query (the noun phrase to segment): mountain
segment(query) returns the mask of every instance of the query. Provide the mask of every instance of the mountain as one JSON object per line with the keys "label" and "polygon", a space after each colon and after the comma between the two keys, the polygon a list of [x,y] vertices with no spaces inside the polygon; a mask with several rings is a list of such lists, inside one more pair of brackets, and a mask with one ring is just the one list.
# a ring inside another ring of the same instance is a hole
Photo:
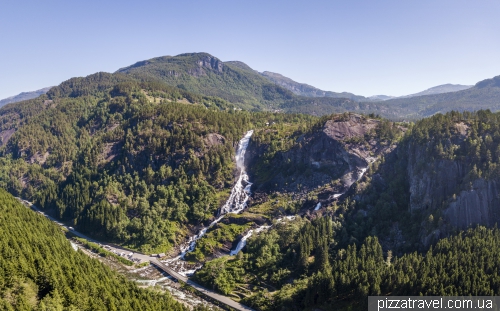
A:
{"label": "mountain", "polygon": [[[295,82],[282,76],[277,80],[278,75],[269,73],[260,74],[242,62],[236,61],[223,62],[217,58],[207,53],[190,53],[173,56],[165,56],[139,62],[135,64],[118,70],[117,73],[127,75],[140,80],[159,80],[170,85],[195,93],[222,98],[243,109],[294,112],[302,112],[315,115],[323,115],[338,112],[363,110],[369,106],[359,104],[352,98],[359,99],[365,98],[349,93],[341,93],[325,92],[306,85]],[[303,89],[306,94],[315,94],[319,96],[324,92],[325,97],[309,97],[296,95],[290,89],[294,90],[295,85],[295,90]],[[371,106],[365,111],[383,114],[377,106]],[[287,81],[284,88],[278,81]],[[272,74],[273,80],[269,79]]]}
{"label": "mountain", "polygon": [[382,95],[374,95],[367,98],[371,100],[372,101],[382,101],[390,99],[395,98],[394,96]]}
{"label": "mountain", "polygon": [[7,104],[26,100],[32,99],[46,93],[52,87],[47,87],[39,90],[34,91],[30,92],[23,92],[17,95],[0,100],[0,107],[1,107]]}
{"label": "mountain", "polygon": [[306,84],[298,83],[279,74],[269,72],[259,73],[243,63],[238,61],[224,62],[207,53],[190,53],[176,56],[166,56],[139,62],[131,66],[118,70],[116,74],[123,74],[142,81],[161,81],[167,84],[194,93],[223,98],[239,108],[254,110],[279,111],[293,113],[304,113],[318,116],[349,111],[366,114],[373,114],[396,120],[414,120],[433,115],[438,112],[445,112],[453,110],[468,111],[483,109],[500,110],[498,99],[500,95],[500,88],[493,83],[479,82],[473,87],[458,85],[446,85],[438,86],[406,98],[389,98],[385,96],[368,98],[347,93],[338,93],[323,91]]}
{"label": "mountain", "polygon": [[[242,62],[236,61],[223,62],[217,58],[207,53],[191,53],[174,56],[165,56],[139,62],[135,64],[118,70],[114,75],[123,75],[143,81],[160,81],[169,85],[194,93],[223,98],[231,103],[236,107],[256,111],[275,111],[295,113],[304,113],[318,116],[349,111],[354,111],[368,114],[372,113],[393,118],[400,117],[391,108],[383,104],[376,105],[364,103],[360,103],[348,97],[361,99],[362,97],[347,93],[340,93],[326,92],[327,97],[309,97],[296,95],[288,89],[269,80],[268,76],[260,74]],[[296,83],[291,80],[290,85]]]}
{"label": "mountain", "polygon": [[[498,288],[490,285],[500,281],[491,265],[498,266],[500,231],[495,227],[499,220],[500,166],[499,149],[500,113],[472,112],[439,114],[419,121],[409,130],[401,124],[362,117],[354,114],[333,116],[323,119],[305,133],[284,137],[277,128],[255,137],[248,151],[251,157],[248,167],[252,174],[255,192],[249,212],[269,213],[273,209],[276,214],[272,228],[247,240],[245,256],[221,257],[208,262],[194,276],[208,287],[243,297],[240,288],[242,283],[250,287],[262,283],[272,294],[261,292],[242,298],[244,303],[259,310],[306,310],[313,308],[324,310],[367,310],[367,295],[465,295],[475,291],[482,294],[499,292]],[[212,277],[215,273],[231,276],[224,287]],[[283,214],[296,215],[288,220]],[[355,173],[339,176],[342,171]],[[458,280],[472,280],[466,284]],[[475,281],[484,285],[473,285]]]}
{"label": "mountain", "polygon": [[[173,269],[197,270],[192,277],[198,282],[260,310],[302,310],[306,309],[365,310],[368,295],[500,295],[498,268],[500,232],[494,225],[499,222],[500,188],[500,114],[489,111],[437,113],[412,123],[394,122],[376,115],[418,118],[427,111],[417,101],[448,99],[442,110],[452,109],[463,102],[464,110],[480,107],[474,100],[493,107],[500,84],[500,77],[485,80],[466,90],[378,102],[358,102],[345,98],[299,96],[271,82],[242,62],[222,62],[207,54],[186,54],[140,62],[113,74],[100,72],[86,77],[71,78],[37,98],[0,108],[0,186],[15,195],[34,201],[39,208],[98,240],[111,242],[147,253],[166,253],[172,260],[164,263]],[[48,288],[51,279],[37,260],[22,259],[21,268],[35,273],[32,281],[4,285],[1,268],[14,265],[2,263],[16,252],[0,254],[0,297],[9,297],[13,293],[43,293],[46,288],[54,298],[67,287]],[[45,242],[63,246],[63,239],[45,224],[22,225],[2,209],[0,227],[13,232],[6,245],[24,245],[24,236],[35,241],[28,253],[47,252],[31,235],[39,235]],[[48,238],[37,231],[27,234],[15,230],[32,227],[50,233]],[[115,284],[102,277],[99,286],[114,288]],[[63,297],[72,305],[72,293]],[[31,224],[29,214],[19,217]],[[14,228],[2,223],[12,221]],[[49,257],[55,263],[63,259]],[[0,308],[6,303],[0,298]],[[16,290],[24,286],[30,290]]]}
{"label": "mountain", "polygon": [[383,101],[391,99],[397,99],[414,97],[418,96],[438,94],[444,93],[455,92],[467,89],[473,86],[454,84],[445,84],[439,86],[433,87],[418,93],[402,96],[397,97],[393,96],[381,95],[374,95],[367,98],[371,101]]}
{"label": "mountain", "polygon": [[24,206],[11,195],[0,189],[0,273],[0,309],[5,311],[24,310],[89,310],[188,310],[183,305],[177,302],[168,294],[162,294],[156,291],[141,289],[135,284],[81,251],[75,251],[59,226]]}
{"label": "mountain", "polygon": [[266,71],[259,73],[270,81],[287,89],[291,91],[295,94],[300,96],[309,97],[322,97],[345,98],[350,99],[356,101],[364,101],[367,99],[365,97],[346,92],[339,93],[328,91],[324,91],[316,88],[307,84],[296,82],[291,79],[284,76],[280,74]]}
{"label": "mountain", "polygon": [[444,84],[442,85],[441,85],[430,88],[418,93],[397,97],[400,98],[407,98],[419,96],[430,95],[446,93],[455,92],[468,89],[474,86],[470,85],[450,84]]}
{"label": "mountain", "polygon": [[153,79],[160,80],[170,85],[195,93],[219,97],[236,104],[242,108],[257,110],[277,108],[280,103],[287,99],[293,97],[293,93],[269,81],[246,65],[240,62],[223,62],[217,58],[207,53],[189,53],[175,56],[165,56],[139,62],[128,67],[119,69],[116,73],[123,73],[142,80]]}
{"label": "mountain", "polygon": [[[382,114],[388,117],[394,118],[419,119],[425,117],[431,116],[437,113],[444,113],[452,110],[463,111],[475,111],[483,109],[488,109],[494,111],[500,110],[500,76],[478,82],[472,87],[463,90],[451,92],[428,95],[409,97],[411,98],[397,98],[386,100],[382,102],[376,102],[371,104],[378,105],[382,105],[386,107],[391,107],[391,111],[387,111],[387,114]],[[449,89],[445,87],[439,90]]]}
{"label": "mountain", "polygon": [[[133,81],[127,76],[98,73],[85,78],[71,79],[54,88],[44,96],[0,109],[2,122],[3,152],[11,155],[12,159],[0,158],[2,174],[10,175],[1,184],[13,193],[36,201],[39,206],[57,217],[67,220],[77,228],[98,238],[124,243],[147,252],[166,252],[181,241],[187,229],[211,218],[218,207],[218,193],[232,183],[233,145],[242,136],[250,121],[246,113],[235,113],[225,101],[193,94],[159,83]],[[144,191],[137,192],[135,177],[143,179]],[[91,180],[102,184],[107,193],[103,193],[91,185]],[[20,185],[17,177],[9,174],[13,169],[24,175]],[[152,226],[147,229],[141,225],[141,221],[153,221]],[[104,220],[107,226],[97,225]]]}

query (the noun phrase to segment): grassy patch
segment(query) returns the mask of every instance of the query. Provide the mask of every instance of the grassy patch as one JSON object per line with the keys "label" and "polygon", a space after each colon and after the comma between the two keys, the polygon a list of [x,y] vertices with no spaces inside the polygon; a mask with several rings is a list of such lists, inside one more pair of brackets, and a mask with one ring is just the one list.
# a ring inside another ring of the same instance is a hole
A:
{"label": "grassy patch", "polygon": [[235,241],[238,236],[248,230],[254,222],[250,222],[243,225],[233,224],[226,225],[221,223],[217,224],[215,228],[207,233],[203,238],[198,241],[196,247],[194,251],[186,255],[186,259],[191,260],[195,260],[200,261],[204,260],[207,255],[213,254],[215,250],[223,247],[225,243]]}
{"label": "grassy patch", "polygon": [[268,196],[268,200],[259,204],[255,204],[248,209],[249,214],[257,214],[262,215],[268,218],[282,214],[296,214],[300,208],[302,202],[294,200],[290,195],[283,195],[273,194]]}
{"label": "grassy patch", "polygon": [[136,264],[136,267],[139,268],[145,267],[150,265],[150,262],[146,261],[139,264]]}

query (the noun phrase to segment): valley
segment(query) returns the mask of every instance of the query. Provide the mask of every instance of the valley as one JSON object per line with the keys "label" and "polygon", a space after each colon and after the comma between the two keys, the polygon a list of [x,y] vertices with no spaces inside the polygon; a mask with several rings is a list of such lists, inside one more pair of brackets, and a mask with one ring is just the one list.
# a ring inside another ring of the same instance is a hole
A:
{"label": "valley", "polygon": [[[336,94],[308,97],[296,94],[280,85],[299,87],[294,81],[267,72],[268,79],[241,62],[224,62],[206,53],[193,53],[138,62],[113,74],[101,72],[86,77],[69,79],[36,98],[0,107],[0,187],[22,199],[33,209],[65,228],[85,250],[85,255],[104,260],[136,283],[163,297],[159,301],[180,310],[186,306],[174,303],[168,292],[197,310],[211,307],[189,293],[190,288],[236,309],[271,310],[365,310],[367,295],[428,295],[497,294],[500,282],[493,272],[497,268],[498,216],[500,153],[500,113],[479,108],[496,109],[496,77],[459,91],[387,100],[362,102]],[[33,287],[46,294],[29,295],[38,309],[46,296],[58,300],[59,291],[36,278]],[[31,282],[31,274],[24,274],[17,285],[2,283],[0,289],[11,294],[13,286]],[[64,305],[79,304],[89,311],[93,307],[66,293]],[[190,286],[177,284],[159,273],[159,269]],[[22,302],[1,302],[17,310]],[[302,92],[320,92],[302,85]],[[1,272],[15,263],[5,262]],[[4,193],[5,203],[14,200]],[[480,106],[472,102],[482,97]],[[275,84],[269,77],[282,81]]]}

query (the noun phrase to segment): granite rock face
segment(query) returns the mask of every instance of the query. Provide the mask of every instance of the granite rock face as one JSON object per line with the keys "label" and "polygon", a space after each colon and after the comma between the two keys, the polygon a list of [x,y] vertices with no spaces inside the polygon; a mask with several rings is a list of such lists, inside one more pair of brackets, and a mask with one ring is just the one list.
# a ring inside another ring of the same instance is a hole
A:
{"label": "granite rock face", "polygon": [[418,162],[410,155],[408,170],[410,185],[410,207],[412,210],[419,209],[428,209],[433,210],[442,206],[442,202],[451,197],[459,188],[466,173],[462,163],[446,160],[438,160],[433,163],[426,164],[427,167],[422,171],[417,168]]}
{"label": "granite rock face", "polygon": [[256,164],[259,160],[259,156],[264,153],[267,146],[257,146],[251,142],[249,148],[248,162],[246,166],[249,168],[250,175],[256,187],[264,190],[293,192],[315,188],[341,176],[350,169],[366,166],[366,162],[356,156],[349,154],[343,147],[341,143],[331,138],[323,132],[313,135],[299,138],[295,147],[285,152],[278,152],[272,160],[271,166],[280,168],[264,183],[260,180],[255,171]]}
{"label": "granite rock face", "polygon": [[311,190],[318,188],[337,180],[332,186],[332,194],[344,193],[364,172],[370,162],[387,150],[391,146],[379,146],[376,141],[366,141],[365,135],[373,131],[378,125],[380,121],[353,114],[345,117],[326,121],[323,127],[311,133],[303,135],[297,138],[293,147],[286,151],[276,153],[271,162],[270,169],[274,171],[268,173],[265,180],[259,180],[264,173],[255,171],[260,157],[269,146],[263,145],[258,146],[251,141],[248,151],[246,167],[249,171],[251,179],[258,190],[266,191],[293,192],[306,193]]}
{"label": "granite rock face", "polygon": [[219,60],[219,59],[208,54],[203,54],[205,55],[200,55],[200,57],[196,63],[196,66],[187,70],[187,74],[197,77],[207,75],[207,70],[215,73],[220,75],[223,71],[224,67],[223,62]]}
{"label": "granite rock face", "polygon": [[447,231],[444,226],[462,230],[477,225],[492,226],[500,222],[500,183],[496,180],[477,179],[470,182],[464,182],[469,169],[467,163],[442,159],[435,160],[430,163],[423,163],[418,159],[425,159],[422,149],[417,148],[414,152],[409,154],[408,176],[410,187],[410,210],[425,210],[430,214],[440,210],[444,224],[438,229],[443,237]]}
{"label": "granite rock face", "polygon": [[487,181],[483,179],[479,179],[473,182],[472,189],[460,192],[455,201],[451,202],[443,212],[443,214],[448,222],[459,229],[464,229],[476,225],[494,226],[496,224],[500,223],[500,191],[499,184],[494,180]]}
{"label": "granite rock face", "polygon": [[223,69],[223,62],[218,59],[218,58],[208,55],[207,55],[203,57],[198,61],[198,65],[201,67],[205,67],[214,70],[219,73],[222,73]]}

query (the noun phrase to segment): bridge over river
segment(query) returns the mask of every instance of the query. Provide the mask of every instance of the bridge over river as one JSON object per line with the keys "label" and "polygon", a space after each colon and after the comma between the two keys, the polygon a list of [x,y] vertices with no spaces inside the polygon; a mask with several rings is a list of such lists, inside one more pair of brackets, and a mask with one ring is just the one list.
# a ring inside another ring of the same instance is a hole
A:
{"label": "bridge over river", "polygon": [[[180,274],[160,262],[157,258],[136,252],[133,253],[133,257],[145,261],[149,260],[150,263],[174,278],[188,284],[204,296],[219,302],[224,305],[236,310],[249,311],[254,311],[254,310],[235,301],[226,296],[218,294],[192,281],[187,277]],[[73,228],[51,217],[43,212],[30,202],[17,197],[20,202],[34,210],[60,226],[66,228],[67,230],[75,235],[95,243],[98,243],[102,246],[107,246],[116,252],[122,251],[133,252],[134,251],[111,244],[102,243],[91,238],[77,231]]]}
{"label": "bridge over river", "polygon": [[150,263],[171,276],[176,279],[186,283],[202,294],[223,304],[236,310],[247,311],[254,311],[254,310],[235,301],[225,296],[216,293],[190,280],[186,277],[176,272],[162,263],[157,259],[150,259]]}

